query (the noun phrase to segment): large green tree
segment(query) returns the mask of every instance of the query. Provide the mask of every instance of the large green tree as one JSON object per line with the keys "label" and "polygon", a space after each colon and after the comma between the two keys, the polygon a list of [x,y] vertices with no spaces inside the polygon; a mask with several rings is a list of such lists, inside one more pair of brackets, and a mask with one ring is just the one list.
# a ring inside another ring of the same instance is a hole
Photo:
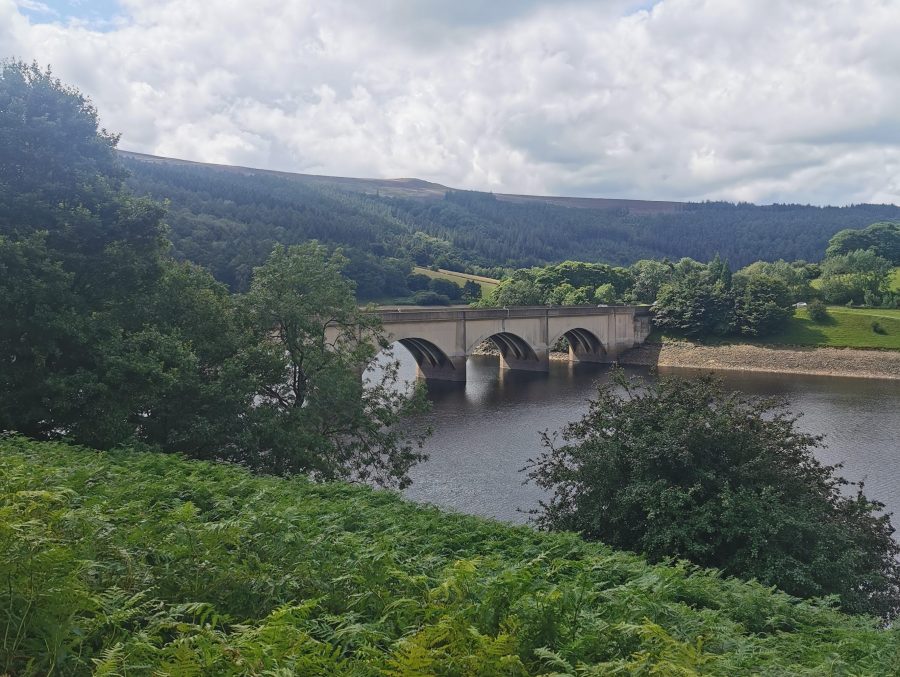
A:
{"label": "large green tree", "polygon": [[848,253],[829,256],[822,265],[822,280],[820,291],[826,302],[834,304],[853,303],[873,306],[880,305],[883,295],[887,291],[891,262],[871,249],[866,250],[853,250]]}
{"label": "large green tree", "polygon": [[[264,266],[256,270],[251,287],[243,302],[268,359],[256,405],[249,414],[249,463],[277,473],[309,472],[322,479],[354,479],[371,481],[381,485],[408,485],[408,470],[425,456],[420,451],[422,436],[405,424],[407,418],[425,409],[424,391],[417,386],[410,395],[399,381],[397,360],[393,360],[376,316],[361,311],[353,294],[353,283],[341,274],[346,261],[339,253],[329,254],[326,247],[315,242],[289,247],[277,246]],[[385,357],[367,371],[382,350]]]}
{"label": "large green tree", "polygon": [[[396,363],[388,363],[365,389],[359,376],[384,343],[373,319],[357,310],[353,287],[343,273],[347,260],[316,245],[278,251],[258,273],[246,300],[234,296],[206,270],[171,258],[162,220],[162,206],[130,195],[115,153],[116,137],[99,128],[96,111],[86,98],[35,66],[8,62],[0,68],[0,304],[0,430],[16,430],[34,437],[66,437],[101,449],[127,443],[208,458],[230,458],[267,471],[367,480],[387,484],[408,482],[408,468],[422,457],[397,419],[421,406],[421,395],[409,398],[396,387]],[[402,282],[407,270],[400,264],[395,271]]]}
{"label": "large green tree", "polygon": [[656,383],[629,380],[620,371],[609,384],[601,386],[585,417],[563,429],[561,439],[545,435],[546,451],[529,464],[529,478],[551,494],[536,517],[541,527],[577,531],[586,538],[645,554],[652,560],[683,558],[745,578],[754,578],[802,597],[837,595],[844,610],[894,616],[900,605],[900,553],[888,516],[879,514],[882,505],[865,497],[860,486],[855,494],[844,493],[849,484],[834,473],[836,468],[822,465],[812,454],[822,439],[797,430],[796,421],[779,400],[754,398],[726,390],[712,377],[692,379],[662,378]]}
{"label": "large green tree", "polygon": [[99,128],[96,110],[86,98],[34,65],[8,61],[0,66],[0,221],[0,265],[5,293],[0,297],[2,381],[0,396],[0,428],[12,427],[30,434],[74,434],[83,442],[105,444],[118,442],[129,425],[127,403],[141,380],[122,366],[122,354],[146,348],[145,313],[161,274],[165,245],[161,206],[132,197],[123,186],[124,173],[117,163],[114,148],[117,138]]}
{"label": "large green tree", "polygon": [[847,229],[839,231],[830,240],[825,254],[829,258],[848,254],[857,250],[872,250],[877,255],[890,261],[892,265],[900,265],[900,222],[877,222],[863,229]]}

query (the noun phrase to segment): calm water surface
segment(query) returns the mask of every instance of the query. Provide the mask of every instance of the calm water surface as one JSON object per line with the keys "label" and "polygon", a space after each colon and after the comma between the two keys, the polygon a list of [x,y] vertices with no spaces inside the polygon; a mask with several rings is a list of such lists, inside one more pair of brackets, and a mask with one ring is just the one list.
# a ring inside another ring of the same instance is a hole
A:
{"label": "calm water surface", "polygon": [[[466,384],[428,384],[434,410],[426,417],[435,434],[425,443],[430,459],[413,470],[413,484],[405,493],[410,498],[459,511],[515,522],[528,521],[523,511],[535,507],[543,492],[529,484],[523,485],[522,466],[541,451],[540,430],[557,430],[587,411],[587,401],[608,373],[607,366],[552,363],[549,374],[500,371],[496,357],[469,358]],[[726,385],[751,394],[787,396],[794,412],[802,412],[800,427],[807,431],[826,435],[826,448],[817,454],[824,463],[844,463],[841,474],[851,481],[866,481],[866,494],[885,503],[894,516],[894,525],[900,529],[900,381],[723,372]],[[415,365],[405,349],[397,348],[404,378],[414,379]],[[663,373],[692,374],[692,370],[662,369]],[[647,374],[646,370],[630,369],[630,373]]]}

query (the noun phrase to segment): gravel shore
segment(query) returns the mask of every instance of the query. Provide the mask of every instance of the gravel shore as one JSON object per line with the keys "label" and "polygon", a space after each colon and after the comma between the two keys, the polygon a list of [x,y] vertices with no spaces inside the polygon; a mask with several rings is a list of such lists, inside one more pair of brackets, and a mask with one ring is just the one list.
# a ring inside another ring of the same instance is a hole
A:
{"label": "gravel shore", "polygon": [[698,345],[686,342],[667,342],[640,346],[620,356],[620,364],[680,367],[702,369],[786,373],[867,378],[900,379],[900,351],[888,351],[821,347],[815,348],[793,347],[770,347],[746,344],[711,346]]}
{"label": "gravel shore", "polygon": [[[745,344],[710,346],[699,345],[688,342],[668,341],[664,343],[649,343],[633,349],[619,356],[618,363],[625,365],[660,366],[715,370],[725,370],[887,379],[900,379],[900,351],[853,349],[848,348],[764,346]],[[500,352],[491,345],[485,344],[472,351],[477,355],[496,355]],[[550,359],[554,361],[569,361],[568,352],[551,352]]]}

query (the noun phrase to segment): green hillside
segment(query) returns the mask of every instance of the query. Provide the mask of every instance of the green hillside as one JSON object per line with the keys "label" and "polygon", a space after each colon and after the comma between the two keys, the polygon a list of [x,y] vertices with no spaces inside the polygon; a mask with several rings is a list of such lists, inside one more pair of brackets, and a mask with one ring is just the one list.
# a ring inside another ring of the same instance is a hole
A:
{"label": "green hillside", "polygon": [[873,619],[843,616],[822,603],[797,600],[758,585],[726,578],[682,564],[649,566],[638,557],[584,542],[572,534],[548,534],[409,504],[393,494],[359,487],[256,476],[234,466],[183,460],[176,456],[124,451],[103,453],[17,438],[0,438],[0,606],[4,609],[0,661],[2,674],[207,675],[525,675],[529,674],[788,675],[890,675],[900,660],[900,630],[879,630]]}
{"label": "green hillside", "polygon": [[707,262],[718,253],[736,269],[756,260],[820,260],[831,236],[844,228],[859,228],[877,221],[900,220],[900,208],[892,205],[857,205],[846,207],[712,203],[684,203],[502,195],[458,190],[416,179],[382,180],[315,176],[194,163],[122,152],[121,159],[131,174],[129,185],[138,194],[171,201],[167,219],[176,254],[205,265],[235,290],[245,289],[251,268],[258,265],[276,242],[289,244],[314,239],[344,247],[353,264],[348,272],[359,285],[362,299],[407,295],[403,280],[413,264],[497,276],[498,268],[516,268],[575,260],[627,265],[639,260],[688,257]]}

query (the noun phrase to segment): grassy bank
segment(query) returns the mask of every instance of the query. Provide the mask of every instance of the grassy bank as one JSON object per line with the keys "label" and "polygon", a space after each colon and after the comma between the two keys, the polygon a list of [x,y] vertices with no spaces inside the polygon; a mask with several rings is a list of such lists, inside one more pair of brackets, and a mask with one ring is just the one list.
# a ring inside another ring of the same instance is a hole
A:
{"label": "grassy bank", "polygon": [[[829,319],[821,323],[813,322],[805,309],[798,309],[784,331],[754,342],[770,345],[818,346],[889,349],[900,350],[900,310],[888,309],[848,308],[839,306],[828,307]],[[883,333],[876,332],[872,325],[877,322]]]}
{"label": "grassy bank", "polygon": [[415,266],[413,272],[425,275],[431,278],[438,279],[445,279],[455,283],[459,286],[463,286],[468,281],[475,281],[481,288],[483,296],[487,294],[495,287],[499,284],[499,280],[482,276],[475,275],[442,269],[435,271],[425,267]]}
{"label": "grassy bank", "polygon": [[0,674],[208,674],[399,675],[652,674],[889,675],[900,662],[900,630],[882,631],[870,619],[846,617],[819,603],[796,600],[756,584],[727,579],[682,565],[656,566],[567,534],[549,535],[413,505],[389,493],[348,486],[253,476],[241,469],[146,453],[103,453],[9,438],[0,440],[0,569],[3,573]]}
{"label": "grassy bank", "polygon": [[[826,347],[900,350],[900,310],[892,309],[849,308],[842,306],[828,306],[829,318],[823,322],[812,322],[806,309],[798,309],[781,332],[758,339],[709,337],[696,342],[705,345],[731,345],[748,343],[770,346]],[[684,336],[670,332],[654,331],[648,339],[651,344],[667,340],[684,341]],[[876,321],[880,329],[877,333],[872,326]]]}

